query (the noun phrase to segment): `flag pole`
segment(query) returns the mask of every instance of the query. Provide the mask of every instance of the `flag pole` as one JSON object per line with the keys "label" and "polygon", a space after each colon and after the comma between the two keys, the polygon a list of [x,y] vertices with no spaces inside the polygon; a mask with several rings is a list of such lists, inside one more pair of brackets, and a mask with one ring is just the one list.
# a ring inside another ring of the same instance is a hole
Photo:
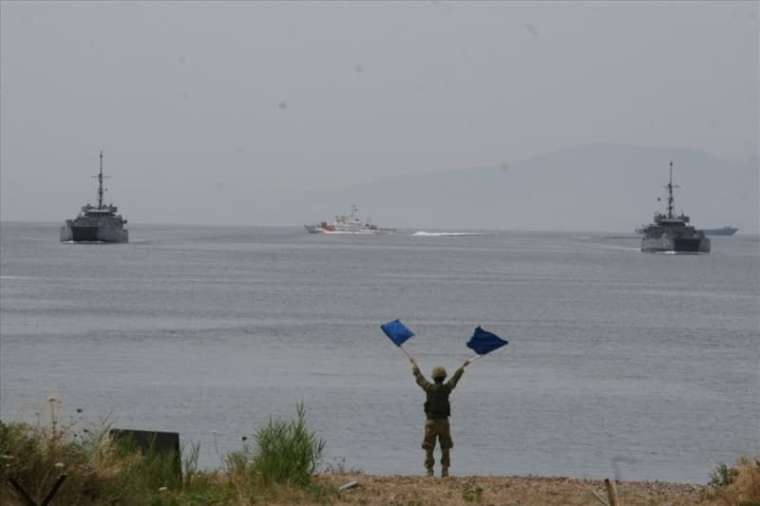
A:
{"label": "flag pole", "polygon": [[479,359],[486,355],[482,355],[476,354],[474,357],[466,359],[471,363],[474,362],[474,361]]}
{"label": "flag pole", "polygon": [[470,362],[471,363],[474,361],[479,359],[487,355],[487,353],[485,354],[477,354],[473,357],[468,359]]}
{"label": "flag pole", "polygon": [[416,362],[415,360],[407,351],[403,346],[399,345],[398,347],[400,348],[409,359],[410,361],[415,362]]}

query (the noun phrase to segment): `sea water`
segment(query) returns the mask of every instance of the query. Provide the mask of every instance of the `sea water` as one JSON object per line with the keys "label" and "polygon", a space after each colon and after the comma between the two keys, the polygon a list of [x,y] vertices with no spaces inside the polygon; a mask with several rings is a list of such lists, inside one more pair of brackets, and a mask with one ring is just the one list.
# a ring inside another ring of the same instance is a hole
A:
{"label": "sea water", "polygon": [[421,473],[424,393],[415,385],[406,356],[381,334],[379,324],[399,317],[418,334],[405,345],[427,373],[438,364],[453,372],[471,353],[464,345],[477,324],[509,340],[510,345],[472,363],[452,396],[453,470],[455,474],[525,474],[705,482],[716,464],[760,451],[760,330],[760,243],[756,236],[715,237],[710,255],[641,254],[637,235],[571,233],[483,232],[462,235],[413,230],[382,236],[328,236],[307,234],[302,228],[251,228],[132,225],[129,245],[58,243],[57,225],[4,223],[0,229],[0,415],[4,421],[44,419],[49,397],[56,397],[59,417],[82,426],[107,421],[115,427],[180,432],[183,443],[199,443],[201,466],[216,467],[271,417],[290,419],[302,401],[310,425],[326,443],[325,464],[374,473]]}

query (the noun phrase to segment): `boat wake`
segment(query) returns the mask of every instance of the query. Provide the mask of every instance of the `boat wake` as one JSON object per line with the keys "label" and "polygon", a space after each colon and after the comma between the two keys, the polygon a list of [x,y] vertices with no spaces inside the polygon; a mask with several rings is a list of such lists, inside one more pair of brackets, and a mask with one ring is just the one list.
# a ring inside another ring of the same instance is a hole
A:
{"label": "boat wake", "polygon": [[670,250],[668,251],[654,252],[659,254],[668,255],[691,256],[696,256],[700,255],[705,254],[705,252],[693,251],[674,251]]}
{"label": "boat wake", "polygon": [[412,234],[412,236],[417,237],[447,237],[454,236],[452,237],[461,236],[481,236],[486,234],[481,233],[471,232],[435,232],[418,231]]}
{"label": "boat wake", "polygon": [[640,252],[640,248],[638,247],[621,246],[613,245],[603,245],[599,244],[601,245],[594,245],[602,249],[616,250],[621,251],[627,251]]}

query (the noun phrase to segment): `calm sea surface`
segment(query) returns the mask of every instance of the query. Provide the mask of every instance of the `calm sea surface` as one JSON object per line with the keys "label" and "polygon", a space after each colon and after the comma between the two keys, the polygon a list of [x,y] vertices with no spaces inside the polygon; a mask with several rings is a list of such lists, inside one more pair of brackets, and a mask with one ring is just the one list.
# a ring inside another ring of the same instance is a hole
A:
{"label": "calm sea surface", "polygon": [[414,384],[406,357],[379,332],[378,324],[399,317],[418,334],[407,346],[427,372],[438,364],[454,370],[470,354],[464,343],[478,324],[510,340],[509,346],[472,363],[453,396],[454,474],[525,474],[603,477],[618,471],[620,478],[705,482],[715,464],[760,451],[760,244],[757,237],[714,238],[710,255],[656,255],[639,253],[637,236],[497,232],[474,236],[412,236],[413,231],[380,237],[316,236],[297,228],[229,228],[132,225],[130,245],[79,245],[58,243],[57,225],[5,224],[0,228],[0,414],[3,420],[35,420],[51,395],[61,400],[61,416],[82,425],[108,417],[116,427],[180,432],[184,441],[201,443],[201,465],[214,467],[270,416],[290,418],[303,400],[312,426],[327,443],[327,462],[374,473],[421,473],[422,391]]}

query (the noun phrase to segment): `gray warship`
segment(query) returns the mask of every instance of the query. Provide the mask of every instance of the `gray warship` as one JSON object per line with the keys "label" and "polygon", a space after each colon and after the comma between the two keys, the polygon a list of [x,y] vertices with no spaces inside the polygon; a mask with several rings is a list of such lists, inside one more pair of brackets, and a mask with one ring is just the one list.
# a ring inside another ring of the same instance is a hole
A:
{"label": "gray warship", "polygon": [[100,151],[99,158],[100,162],[98,175],[94,177],[98,178],[97,201],[97,206],[87,204],[81,208],[79,215],[73,219],[67,220],[60,230],[60,241],[65,242],[93,242],[128,243],[128,230],[123,227],[128,221],[121,216],[117,214],[118,208],[112,204],[107,205],[103,203],[104,190],[103,185],[103,152]]}
{"label": "gray warship", "polygon": [[670,161],[670,175],[668,183],[665,187],[668,193],[667,213],[656,212],[654,216],[654,223],[638,228],[635,232],[643,234],[641,245],[641,252],[678,252],[709,253],[711,244],[709,239],[702,230],[695,229],[695,227],[689,224],[690,218],[682,213],[676,217],[674,210],[674,204],[673,189],[677,187],[673,183],[673,163]]}
{"label": "gray warship", "polygon": [[727,225],[722,227],[709,229],[702,229],[706,235],[723,236],[731,236],[735,234],[739,229],[734,226]]}

